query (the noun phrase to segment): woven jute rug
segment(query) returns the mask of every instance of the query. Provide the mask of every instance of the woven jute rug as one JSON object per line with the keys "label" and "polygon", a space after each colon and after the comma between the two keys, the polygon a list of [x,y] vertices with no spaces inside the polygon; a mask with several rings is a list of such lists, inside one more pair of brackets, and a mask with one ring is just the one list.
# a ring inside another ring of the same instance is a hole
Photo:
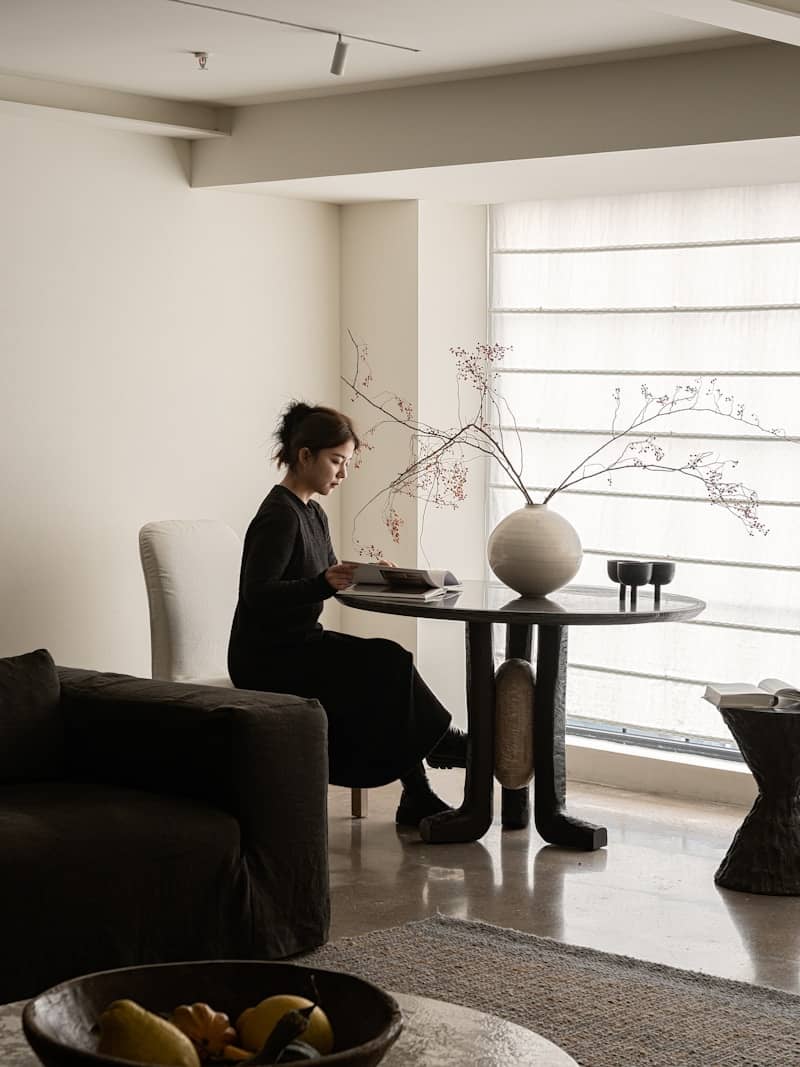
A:
{"label": "woven jute rug", "polygon": [[597,951],[483,923],[438,916],[333,942],[297,961],[304,964],[351,972],[389,989],[449,1001],[499,1016],[532,1029],[561,1046],[585,1067],[798,1067],[800,1063],[800,996]]}

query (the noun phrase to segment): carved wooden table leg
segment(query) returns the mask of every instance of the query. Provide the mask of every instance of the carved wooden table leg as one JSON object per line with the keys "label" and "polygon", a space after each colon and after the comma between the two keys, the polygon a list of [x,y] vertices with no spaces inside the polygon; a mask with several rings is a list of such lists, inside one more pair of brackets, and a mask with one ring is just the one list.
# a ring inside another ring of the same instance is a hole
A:
{"label": "carved wooden table leg", "polygon": [[420,834],[424,840],[433,843],[476,841],[485,834],[491,825],[493,810],[494,728],[494,672],[491,622],[466,622],[466,654],[468,730],[470,739],[465,780],[464,799],[460,808],[423,819],[420,824]]}
{"label": "carved wooden table leg", "polygon": [[[528,828],[530,821],[530,786],[525,786],[518,789],[510,789],[503,787],[501,793],[501,815],[503,828],[510,830]],[[506,659],[523,659],[531,663],[532,645],[532,626],[510,624],[506,625],[506,646],[505,653]]]}
{"label": "carved wooden table leg", "polygon": [[607,845],[607,829],[570,816],[565,810],[566,788],[565,753],[565,704],[567,657],[567,628],[562,626],[538,626],[534,729],[534,814],[536,827],[540,835],[550,843],[590,851]]}
{"label": "carved wooden table leg", "polygon": [[758,785],[758,797],[735,836],[725,857],[715,875],[715,882],[722,887],[745,892],[781,895],[800,895],[800,711],[778,711],[774,709],[721,709],[721,713]]}

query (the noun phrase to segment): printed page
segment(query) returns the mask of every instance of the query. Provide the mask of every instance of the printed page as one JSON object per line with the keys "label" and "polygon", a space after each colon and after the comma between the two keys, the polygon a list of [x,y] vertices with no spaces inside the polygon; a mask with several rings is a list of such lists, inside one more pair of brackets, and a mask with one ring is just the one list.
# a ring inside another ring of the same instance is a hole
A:
{"label": "printed page", "polygon": [[387,568],[381,568],[377,564],[367,563],[358,563],[355,561],[344,561],[354,563],[356,567],[353,578],[353,583],[357,585],[386,585],[386,580],[383,575]]}

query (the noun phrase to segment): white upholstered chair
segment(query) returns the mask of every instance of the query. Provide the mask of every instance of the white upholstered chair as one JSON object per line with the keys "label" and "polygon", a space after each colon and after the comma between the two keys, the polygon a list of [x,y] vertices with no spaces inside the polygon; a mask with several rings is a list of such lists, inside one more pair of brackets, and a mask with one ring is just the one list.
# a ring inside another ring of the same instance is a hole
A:
{"label": "white upholstered chair", "polygon": [[151,664],[153,678],[233,687],[227,671],[227,648],[237,597],[242,545],[236,532],[221,521],[206,519],[170,520],[148,523],[139,531],[139,546],[150,608]]}
{"label": "white upholstered chair", "polygon": [[[184,682],[233,687],[227,668],[227,647],[237,598],[242,543],[235,531],[221,521],[208,519],[158,521],[145,524],[139,532],[139,547],[149,603],[151,643],[151,672],[153,678]],[[367,790],[352,789],[351,810],[354,817],[367,816]]]}

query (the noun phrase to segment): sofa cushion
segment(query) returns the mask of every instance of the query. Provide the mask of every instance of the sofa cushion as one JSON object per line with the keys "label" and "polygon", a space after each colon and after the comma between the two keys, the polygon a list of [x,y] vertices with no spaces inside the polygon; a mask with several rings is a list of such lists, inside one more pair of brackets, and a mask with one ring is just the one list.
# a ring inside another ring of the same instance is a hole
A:
{"label": "sofa cushion", "polygon": [[53,659],[45,648],[30,653],[0,659],[0,783],[41,780],[56,777],[61,773],[64,736],[60,707],[60,682]]}

